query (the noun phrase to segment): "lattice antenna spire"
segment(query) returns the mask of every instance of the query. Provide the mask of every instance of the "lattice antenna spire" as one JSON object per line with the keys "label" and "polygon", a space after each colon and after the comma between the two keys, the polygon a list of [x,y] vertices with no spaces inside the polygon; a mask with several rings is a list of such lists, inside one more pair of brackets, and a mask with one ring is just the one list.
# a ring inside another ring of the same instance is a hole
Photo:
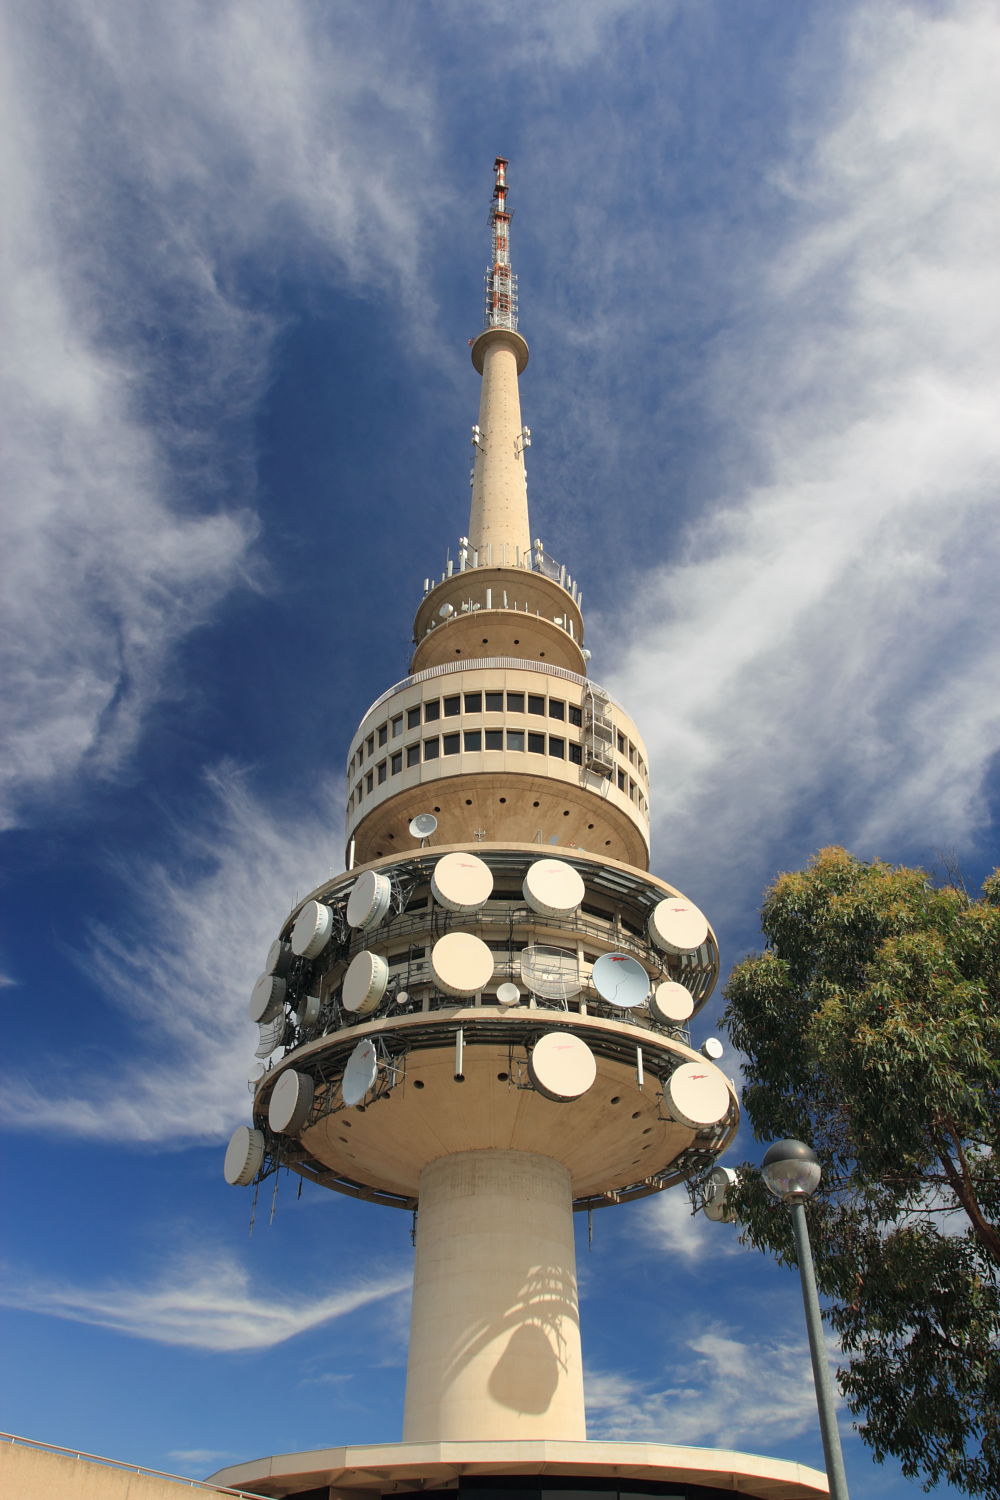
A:
{"label": "lattice antenna spire", "polygon": [[507,187],[506,176],[508,160],[498,156],[494,161],[495,184],[490,213],[492,260],[485,277],[485,328],[498,327],[517,331],[517,277],[511,272],[509,249],[511,215],[506,204]]}

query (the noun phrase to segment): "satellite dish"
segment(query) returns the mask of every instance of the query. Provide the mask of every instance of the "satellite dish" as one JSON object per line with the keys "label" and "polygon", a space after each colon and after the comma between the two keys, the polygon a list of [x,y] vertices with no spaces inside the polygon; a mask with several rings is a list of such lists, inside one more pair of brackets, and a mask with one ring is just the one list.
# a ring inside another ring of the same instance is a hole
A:
{"label": "satellite dish", "polygon": [[706,941],[708,934],[708,921],[698,908],[682,897],[672,897],[660,901],[653,909],[648,919],[648,930],[653,942],[662,950],[673,955],[682,955],[697,949]]}
{"label": "satellite dish", "polygon": [[271,1094],[268,1107],[268,1124],[275,1133],[296,1134],[304,1124],[312,1107],[315,1087],[312,1076],[289,1070],[281,1074]]}
{"label": "satellite dish", "polygon": [[291,951],[298,956],[311,959],[316,957],[328,943],[333,929],[333,913],[329,907],[316,900],[306,902],[295,921],[291,936]]}
{"label": "satellite dish", "polygon": [[282,1010],[287,987],[284,979],[269,973],[260,976],[254,985],[248,1008],[250,1019],[260,1024],[273,1020]]}
{"label": "satellite dish", "polygon": [[342,1079],[341,1090],[344,1104],[350,1107],[358,1106],[375,1084],[378,1070],[378,1060],[376,1050],[372,1042],[367,1039],[358,1043],[349,1056]]}
{"label": "satellite dish", "polygon": [[259,1039],[255,1054],[259,1059],[268,1059],[280,1044],[285,1030],[285,1018],[283,1013],[276,1018],[268,1022],[259,1024]]}
{"label": "satellite dish", "polygon": [[406,989],[401,989],[396,994],[395,999],[397,1006],[402,1006],[408,1004],[411,997],[409,993]]}
{"label": "satellite dish", "polygon": [[265,1139],[262,1131],[241,1125],[233,1132],[226,1150],[223,1170],[225,1181],[230,1185],[249,1185],[255,1177],[263,1161],[265,1146]]}
{"label": "satellite dish", "polygon": [[737,1182],[737,1173],[734,1169],[718,1166],[713,1169],[704,1187],[704,1201],[703,1205],[706,1218],[714,1222],[734,1222],[735,1216],[727,1207],[726,1200],[730,1190]]}
{"label": "satellite dish", "polygon": [[685,1023],[694,1012],[694,997],[684,985],[675,981],[665,981],[655,986],[649,1001],[650,1012],[655,1020],[667,1026],[674,1026]]}
{"label": "satellite dish", "polygon": [[636,959],[622,953],[607,953],[600,956],[593,965],[591,980],[600,997],[617,1008],[632,1010],[644,1004],[648,997],[650,985],[648,973]]}
{"label": "satellite dish", "polygon": [[497,1002],[504,1007],[510,1007],[518,1005],[521,997],[519,987],[514,982],[504,982],[498,986],[496,994]]}
{"label": "satellite dish", "polygon": [[295,1012],[295,1018],[296,1024],[300,1029],[305,1030],[315,1027],[319,1019],[321,1004],[320,995],[310,995],[303,998]]}
{"label": "satellite dish", "polygon": [[591,1049],[581,1038],[570,1031],[559,1030],[544,1034],[537,1042],[529,1055],[528,1066],[529,1075],[536,1090],[548,1099],[558,1102],[567,1102],[578,1098],[588,1091],[596,1079],[597,1069],[596,1059]]}
{"label": "satellite dish", "polygon": [[436,863],[431,879],[431,891],[437,903],[452,913],[467,914],[482,908],[492,892],[494,882],[492,872],[484,861],[473,854],[455,852],[443,856]]}
{"label": "satellite dish", "polygon": [[592,657],[592,654],[590,650],[586,648],[584,648],[581,653],[583,657],[584,661],[590,661]]}
{"label": "satellite dish", "polygon": [[388,983],[389,972],[387,960],[380,955],[366,950],[355,955],[344,976],[341,994],[342,1003],[346,1009],[358,1015],[366,1015],[375,1009],[385,993]]}
{"label": "satellite dish", "polygon": [[253,1092],[257,1084],[267,1071],[263,1062],[256,1062],[252,1066],[248,1074],[248,1085]]}
{"label": "satellite dish", "polygon": [[579,993],[582,988],[577,955],[575,951],[540,945],[529,945],[520,953],[520,965],[521,977],[530,990],[540,997],[555,1000],[566,1000]]}
{"label": "satellite dish", "polygon": [[292,963],[294,955],[290,945],[284,942],[281,938],[276,938],[269,947],[265,968],[265,972],[282,976],[286,975]]}
{"label": "satellite dish", "polygon": [[391,899],[391,884],[385,875],[369,870],[360,875],[348,899],[346,916],[349,927],[366,930],[378,924],[389,910]]}
{"label": "satellite dish", "polygon": [[671,1118],[696,1130],[719,1124],[729,1112],[731,1101],[728,1083],[720,1070],[710,1063],[687,1062],[681,1065],[671,1074],[664,1087],[664,1096]]}
{"label": "satellite dish", "polygon": [[576,911],[584,898],[585,888],[582,878],[572,866],[561,860],[547,858],[532,862],[521,885],[525,901],[540,915],[555,917],[570,916]]}
{"label": "satellite dish", "polygon": [[486,943],[472,934],[461,932],[450,932],[436,941],[431,951],[431,968],[438,986],[445,994],[457,997],[471,997],[486,987],[494,973],[494,956]]}
{"label": "satellite dish", "polygon": [[718,1038],[712,1037],[706,1039],[699,1049],[702,1055],[707,1059],[713,1062],[717,1062],[724,1054],[724,1047],[722,1043]]}
{"label": "satellite dish", "polygon": [[408,831],[411,837],[423,840],[429,839],[438,828],[438,820],[433,813],[421,813],[414,816],[408,826]]}

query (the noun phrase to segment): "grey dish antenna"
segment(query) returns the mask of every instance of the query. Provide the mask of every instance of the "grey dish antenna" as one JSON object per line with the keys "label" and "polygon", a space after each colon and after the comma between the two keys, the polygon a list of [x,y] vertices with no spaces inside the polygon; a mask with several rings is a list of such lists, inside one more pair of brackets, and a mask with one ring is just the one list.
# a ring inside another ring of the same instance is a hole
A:
{"label": "grey dish antenna", "polygon": [[377,1077],[378,1061],[376,1050],[372,1042],[366,1039],[358,1043],[348,1058],[341,1085],[344,1104],[349,1107],[357,1107],[373,1087]]}
{"label": "grey dish antenna", "polygon": [[648,998],[650,985],[648,974],[641,964],[629,955],[618,953],[607,953],[600,956],[594,964],[591,977],[594,987],[602,999],[620,1009],[631,1010],[643,1005]]}
{"label": "grey dish antenna", "polygon": [[706,1218],[714,1222],[735,1222],[735,1216],[727,1204],[727,1199],[737,1180],[737,1172],[731,1168],[720,1166],[712,1170],[704,1187],[703,1205]]}
{"label": "grey dish antenna", "polygon": [[434,834],[438,826],[438,820],[433,813],[421,813],[414,816],[408,826],[408,831],[411,837],[419,839],[422,845]]}

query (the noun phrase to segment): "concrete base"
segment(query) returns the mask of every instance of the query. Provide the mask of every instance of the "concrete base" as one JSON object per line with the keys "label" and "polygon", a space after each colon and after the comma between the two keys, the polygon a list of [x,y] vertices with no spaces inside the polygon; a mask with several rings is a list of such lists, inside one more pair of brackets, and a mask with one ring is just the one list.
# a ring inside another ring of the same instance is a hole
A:
{"label": "concrete base", "polygon": [[545,1156],[516,1151],[492,1150],[456,1153],[431,1162],[421,1174],[404,1429],[404,1441],[531,1438],[578,1440],[586,1436],[570,1175],[563,1165]]}
{"label": "concrete base", "polygon": [[211,1477],[217,1483],[244,1487],[266,1497],[283,1497],[326,1487],[331,1500],[367,1500],[400,1492],[454,1490],[464,1476],[555,1476],[617,1480],[624,1489],[631,1482],[715,1489],[762,1500],[825,1500],[829,1493],[825,1474],[792,1462],[725,1450],[637,1443],[524,1441],[501,1443],[418,1443],[333,1449],[269,1457],[228,1468]]}

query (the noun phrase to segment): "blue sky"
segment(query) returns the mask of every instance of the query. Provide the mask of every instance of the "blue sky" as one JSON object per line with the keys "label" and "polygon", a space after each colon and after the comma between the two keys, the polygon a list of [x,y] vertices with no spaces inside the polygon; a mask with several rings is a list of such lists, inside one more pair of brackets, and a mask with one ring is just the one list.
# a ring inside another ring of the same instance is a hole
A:
{"label": "blue sky", "polygon": [[[514,259],[532,362],[522,381],[533,529],[582,584],[594,676],[629,706],[650,745],[656,869],[707,910],[730,963],[754,947],[760,890],[824,843],[936,868],[955,857],[973,885],[996,860],[1000,736],[997,491],[1000,464],[999,19],[993,4],[705,3],[238,0],[7,2],[3,43],[5,496],[5,1083],[0,1105],[8,1156],[4,1426],[18,1433],[196,1474],[261,1452],[399,1437],[410,1252],[408,1217],[282,1182],[275,1206],[222,1183],[222,1146],[248,1108],[246,999],[269,942],[296,896],[342,866],[342,774],[349,736],[370,700],[405,673],[413,608],[467,519],[469,436],[479,397],[465,341],[479,330],[493,156],[509,156]],[[821,1463],[796,1283],[672,1194],[595,1216],[593,1248],[578,1225],[592,1435],[729,1446]],[[891,1498],[920,1491],[872,1458],[844,1424],[854,1491]],[[745,1130],[730,1159],[760,1154]]]}

